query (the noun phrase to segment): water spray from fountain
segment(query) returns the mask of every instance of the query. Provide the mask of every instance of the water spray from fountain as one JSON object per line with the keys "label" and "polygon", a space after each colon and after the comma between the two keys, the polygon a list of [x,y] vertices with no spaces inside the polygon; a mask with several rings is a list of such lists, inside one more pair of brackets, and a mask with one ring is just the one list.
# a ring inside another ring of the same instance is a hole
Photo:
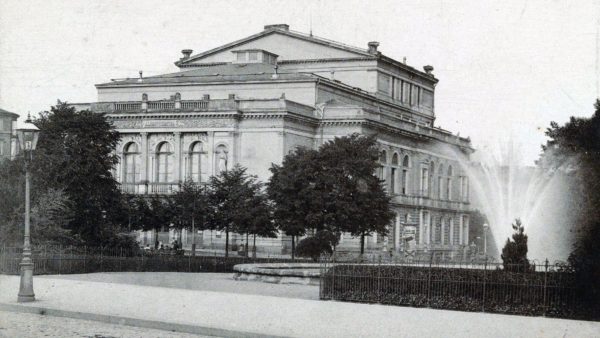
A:
{"label": "water spray from fountain", "polygon": [[519,148],[510,141],[498,145],[484,147],[473,154],[470,162],[461,163],[462,168],[469,178],[472,208],[480,210],[487,217],[491,234],[499,251],[513,232],[511,225],[517,218],[521,220],[529,238],[528,245],[529,249],[528,258],[541,262],[547,258],[551,261],[566,260],[571,250],[574,236],[572,231],[579,197],[569,187],[570,178],[566,170],[548,170],[535,166],[524,166],[521,160]]}

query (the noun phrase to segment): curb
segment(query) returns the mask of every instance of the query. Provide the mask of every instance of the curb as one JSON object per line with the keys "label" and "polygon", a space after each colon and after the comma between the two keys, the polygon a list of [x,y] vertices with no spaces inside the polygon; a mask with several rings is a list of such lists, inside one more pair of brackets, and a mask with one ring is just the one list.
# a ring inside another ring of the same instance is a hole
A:
{"label": "curb", "polygon": [[248,338],[257,338],[261,337],[276,338],[281,338],[285,336],[268,335],[248,332],[184,324],[172,323],[160,321],[148,320],[127,317],[80,312],[55,309],[33,306],[12,304],[0,303],[0,310],[5,311],[62,317],[102,322],[112,324],[122,325],[161,330],[166,331],[188,333],[208,336],[223,337]]}

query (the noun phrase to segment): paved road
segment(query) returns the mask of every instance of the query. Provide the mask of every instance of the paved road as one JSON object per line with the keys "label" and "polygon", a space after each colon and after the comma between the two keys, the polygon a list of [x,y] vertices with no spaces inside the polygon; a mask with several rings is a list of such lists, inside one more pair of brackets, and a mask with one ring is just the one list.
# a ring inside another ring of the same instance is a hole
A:
{"label": "paved road", "polygon": [[312,300],[319,300],[319,287],[312,285],[284,284],[275,284],[256,281],[237,281],[232,279],[233,273],[191,273],[169,272],[118,272],[116,273],[104,273],[61,275],[35,276],[36,278],[63,279],[69,280],[99,282],[159,287],[222,292],[241,294],[270,296]]}
{"label": "paved road", "polygon": [[207,337],[191,334],[170,332],[159,330],[111,324],[93,321],[47,316],[32,314],[0,311],[0,337],[5,338],[30,338],[45,337],[68,338],[80,338],[84,337],[95,338],[187,338],[197,338]]}

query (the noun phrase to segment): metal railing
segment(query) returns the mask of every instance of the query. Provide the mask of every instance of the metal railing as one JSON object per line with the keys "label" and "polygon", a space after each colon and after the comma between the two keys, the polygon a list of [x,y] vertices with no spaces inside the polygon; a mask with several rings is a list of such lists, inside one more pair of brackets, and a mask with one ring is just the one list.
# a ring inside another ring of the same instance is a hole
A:
{"label": "metal railing", "polygon": [[[149,250],[133,248],[73,246],[42,246],[32,248],[35,275],[54,274],[73,274],[103,272],[206,272],[233,272],[233,266],[237,264],[256,263],[268,263],[291,262],[290,258],[275,256],[252,257],[251,254],[240,256],[238,252],[230,251],[228,258],[215,252],[215,254],[197,251],[193,257],[189,251],[165,249],[157,250]],[[0,246],[0,274],[9,274],[16,275],[20,273],[20,264],[22,257],[22,247]],[[305,262],[308,260],[296,259],[295,261]]]}
{"label": "metal railing", "polygon": [[575,317],[578,310],[574,274],[569,266],[560,263],[554,264],[549,263],[505,266],[500,263],[480,262],[443,262],[434,260],[390,261],[380,256],[376,259],[340,262],[333,257],[323,257],[321,264],[320,299],[348,301],[472,311],[477,311],[561,317]]}

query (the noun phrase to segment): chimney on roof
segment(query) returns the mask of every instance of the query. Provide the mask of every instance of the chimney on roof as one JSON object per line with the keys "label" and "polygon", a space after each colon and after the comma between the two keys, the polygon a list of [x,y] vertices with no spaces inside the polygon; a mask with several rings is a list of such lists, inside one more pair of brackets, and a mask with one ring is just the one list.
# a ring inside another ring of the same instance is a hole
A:
{"label": "chimney on roof", "polygon": [[289,31],[289,25],[285,24],[273,24],[271,25],[266,25],[264,26],[264,30],[276,29],[280,30]]}
{"label": "chimney on roof", "polygon": [[192,54],[193,50],[191,49],[184,49],[180,52],[183,54],[182,60],[184,60],[189,59],[191,54]]}
{"label": "chimney on roof", "polygon": [[427,65],[423,67],[424,70],[426,74],[431,75],[433,75],[432,72],[434,69],[434,67],[430,65]]}
{"label": "chimney on roof", "polygon": [[368,43],[368,52],[371,54],[377,54],[377,49],[379,45],[379,42],[375,41],[372,41]]}

